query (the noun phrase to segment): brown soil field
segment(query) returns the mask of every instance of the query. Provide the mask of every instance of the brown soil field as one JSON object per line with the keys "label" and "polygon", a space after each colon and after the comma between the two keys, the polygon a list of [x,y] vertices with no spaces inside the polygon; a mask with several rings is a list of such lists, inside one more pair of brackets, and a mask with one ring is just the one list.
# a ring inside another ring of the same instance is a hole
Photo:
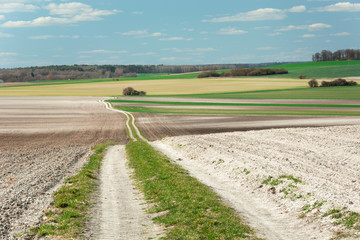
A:
{"label": "brown soil field", "polygon": [[52,192],[61,184],[62,180],[78,171],[92,153],[91,147],[104,142],[116,142],[122,144],[127,142],[124,119],[122,115],[106,110],[98,98],[84,97],[0,97],[0,104],[0,223],[0,239],[18,239],[19,237],[13,234],[25,231],[31,226],[39,222],[44,210],[50,204]]}
{"label": "brown soil field", "polygon": [[258,130],[265,129],[297,127],[313,127],[351,125],[360,124],[360,117],[328,117],[322,116],[318,117],[310,116],[265,116],[227,115],[187,115],[167,114],[135,113],[137,124],[146,138],[152,141],[161,139],[165,137],[174,136],[202,134],[241,131]]}

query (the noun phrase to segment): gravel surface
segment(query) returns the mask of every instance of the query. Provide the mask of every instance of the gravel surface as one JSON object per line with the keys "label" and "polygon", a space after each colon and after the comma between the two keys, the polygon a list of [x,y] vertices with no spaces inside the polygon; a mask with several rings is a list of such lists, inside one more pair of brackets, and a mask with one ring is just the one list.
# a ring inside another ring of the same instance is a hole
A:
{"label": "gravel surface", "polygon": [[[344,226],[332,224],[337,220],[330,217],[323,217],[324,213],[333,208],[360,213],[360,125],[355,126],[342,126],[311,128],[279,129],[176,137],[170,137],[154,143],[156,147],[170,156],[179,164],[185,167],[193,175],[206,184],[212,187],[232,206],[240,213],[259,234],[267,239],[329,239],[339,233],[343,232],[358,234],[356,230],[347,230]],[[302,183],[295,183],[292,179],[280,178],[281,174],[299,179]],[[283,181],[276,185],[263,183],[266,179]]]}
{"label": "gravel surface", "polygon": [[88,147],[74,147],[60,148],[56,147],[52,148],[45,147],[31,150],[23,150],[19,149],[10,151],[0,151],[0,209],[1,213],[0,218],[0,239],[15,239],[15,234],[23,232],[39,222],[44,212],[43,211],[50,203],[52,197],[52,193],[58,188],[64,178],[73,174],[80,169],[83,164],[88,160],[91,152]]}
{"label": "gravel surface", "polygon": [[75,174],[89,158],[91,151],[91,147],[104,142],[116,142],[124,144],[127,140],[123,115],[106,110],[103,104],[99,102],[100,98],[86,97],[0,97],[0,221],[0,239],[19,239],[17,234],[27,230],[38,223],[51,202],[52,194],[61,184],[64,178]]}

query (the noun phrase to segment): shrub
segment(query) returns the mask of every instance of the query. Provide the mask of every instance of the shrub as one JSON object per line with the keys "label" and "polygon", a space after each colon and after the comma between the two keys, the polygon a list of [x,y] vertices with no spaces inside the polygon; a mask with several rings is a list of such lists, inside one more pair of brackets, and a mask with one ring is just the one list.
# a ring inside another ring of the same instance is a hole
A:
{"label": "shrub", "polygon": [[344,79],[339,78],[339,79],[334,80],[329,82],[327,81],[322,81],[321,86],[322,87],[326,87],[343,86],[353,86],[357,85],[357,82],[353,81],[348,81]]}
{"label": "shrub", "polygon": [[308,82],[308,83],[311,88],[316,87],[320,86],[319,85],[318,81],[315,79],[313,79]]}
{"label": "shrub", "polygon": [[146,92],[144,91],[138,91],[132,88],[133,87],[128,87],[124,89],[123,90],[123,95],[128,96],[142,95],[146,95]]}
{"label": "shrub", "polygon": [[203,72],[201,73],[196,77],[198,78],[202,78],[215,77],[219,77],[222,75],[216,72]]}
{"label": "shrub", "polygon": [[307,76],[305,75],[299,75],[298,78],[301,79],[306,79]]}

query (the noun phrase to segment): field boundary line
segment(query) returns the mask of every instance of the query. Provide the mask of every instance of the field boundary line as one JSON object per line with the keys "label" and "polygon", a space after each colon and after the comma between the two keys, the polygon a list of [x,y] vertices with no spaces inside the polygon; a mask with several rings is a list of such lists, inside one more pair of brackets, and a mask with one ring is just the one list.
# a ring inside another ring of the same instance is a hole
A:
{"label": "field boundary line", "polygon": [[[115,109],[112,107],[111,103],[105,101],[107,100],[104,99],[99,101],[105,105],[106,109],[107,109],[112,111],[121,113],[125,115],[127,119],[126,124],[131,140],[136,141],[138,141],[137,140],[136,136],[135,138],[132,129],[133,128],[137,136],[142,140],[146,142],[148,142],[148,140],[142,136],[141,132],[140,131],[136,125],[135,122],[136,121],[135,117],[132,113],[121,110]],[[131,123],[130,121],[131,118]]]}
{"label": "field boundary line", "polygon": [[126,121],[126,126],[128,130],[130,138],[132,139],[130,140],[136,141],[138,140],[134,137],[130,124],[130,118],[131,118],[128,114],[128,112],[116,109],[113,108],[111,104],[107,102],[104,99],[99,101],[104,104],[106,109],[110,110],[111,111],[118,112],[126,116],[127,120]]}

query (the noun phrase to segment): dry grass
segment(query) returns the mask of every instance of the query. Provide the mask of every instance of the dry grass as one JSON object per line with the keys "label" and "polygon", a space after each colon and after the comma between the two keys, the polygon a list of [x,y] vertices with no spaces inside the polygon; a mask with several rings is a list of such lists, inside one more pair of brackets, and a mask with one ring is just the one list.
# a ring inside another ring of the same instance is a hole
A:
{"label": "dry grass", "polygon": [[123,88],[131,86],[142,91],[146,91],[148,95],[161,95],[184,94],[216,93],[223,92],[250,91],[276,89],[283,89],[303,87],[307,87],[307,81],[295,79],[257,78],[256,79],[242,78],[219,78],[211,79],[182,79],[162,80],[130,81],[108,82],[85,83],[79,84],[47,85],[27,86],[0,88],[0,96],[109,96],[122,95]]}

